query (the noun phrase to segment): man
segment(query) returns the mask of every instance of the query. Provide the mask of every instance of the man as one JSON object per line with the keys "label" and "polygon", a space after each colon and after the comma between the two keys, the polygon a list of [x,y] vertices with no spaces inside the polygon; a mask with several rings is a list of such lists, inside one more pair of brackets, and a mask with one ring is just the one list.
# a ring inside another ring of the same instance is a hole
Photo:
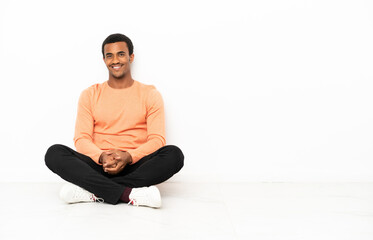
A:
{"label": "man", "polygon": [[106,82],[94,85],[83,91],[79,99],[74,141],[77,152],[66,146],[57,144],[50,147],[45,156],[45,161],[48,168],[70,183],[61,188],[60,197],[68,203],[104,201],[111,204],[122,202],[137,205],[157,208],[161,206],[161,199],[159,191],[154,185],[164,182],[180,170],[183,166],[184,155],[177,146],[165,146],[165,122],[163,101],[159,92],[152,86],[143,84],[133,79],[131,75],[131,65],[134,60],[133,45],[129,38],[121,34],[112,34],[106,38],[102,45],[103,59],[109,71],[109,78]]}

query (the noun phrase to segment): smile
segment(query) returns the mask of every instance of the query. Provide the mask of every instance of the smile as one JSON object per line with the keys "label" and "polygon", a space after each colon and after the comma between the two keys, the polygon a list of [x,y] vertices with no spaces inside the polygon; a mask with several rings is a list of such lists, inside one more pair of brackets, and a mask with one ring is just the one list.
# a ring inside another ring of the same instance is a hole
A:
{"label": "smile", "polygon": [[116,66],[111,66],[111,68],[113,68],[114,70],[118,70],[123,66],[121,65],[117,66],[119,65],[114,65]]}

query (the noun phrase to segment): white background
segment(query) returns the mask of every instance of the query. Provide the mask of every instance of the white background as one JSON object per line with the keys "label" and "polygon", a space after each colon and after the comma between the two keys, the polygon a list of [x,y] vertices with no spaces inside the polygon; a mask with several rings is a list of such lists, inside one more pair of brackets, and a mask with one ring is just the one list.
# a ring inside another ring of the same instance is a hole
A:
{"label": "white background", "polygon": [[373,181],[373,130],[372,125],[373,81],[373,1],[352,0],[346,1],[319,0],[255,1],[226,0],[222,1],[60,1],[0,1],[0,101],[1,107],[0,128],[0,146],[1,150],[0,181],[61,181],[44,164],[44,153],[51,144],[60,143],[72,147],[77,103],[81,91],[93,84],[107,80],[108,74],[101,55],[101,42],[110,34],[119,32],[128,35],[135,44],[134,78],[141,82],[155,85],[165,100],[168,144],[178,145],[185,153],[185,168],[173,179],[186,181]]}

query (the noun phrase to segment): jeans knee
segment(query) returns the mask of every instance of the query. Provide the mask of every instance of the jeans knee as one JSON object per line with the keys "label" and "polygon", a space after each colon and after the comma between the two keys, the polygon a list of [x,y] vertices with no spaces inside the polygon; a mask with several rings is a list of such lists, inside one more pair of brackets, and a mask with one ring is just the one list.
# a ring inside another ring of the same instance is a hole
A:
{"label": "jeans knee", "polygon": [[55,144],[48,148],[48,149],[45,155],[45,163],[47,167],[53,171],[53,170],[56,166],[56,163],[59,157],[58,157],[60,153],[65,147],[64,145],[59,144]]}
{"label": "jeans knee", "polygon": [[177,170],[177,173],[184,165],[184,155],[180,148],[176,146],[172,145],[170,145],[166,147],[168,147],[170,152],[172,156],[172,159],[174,163]]}

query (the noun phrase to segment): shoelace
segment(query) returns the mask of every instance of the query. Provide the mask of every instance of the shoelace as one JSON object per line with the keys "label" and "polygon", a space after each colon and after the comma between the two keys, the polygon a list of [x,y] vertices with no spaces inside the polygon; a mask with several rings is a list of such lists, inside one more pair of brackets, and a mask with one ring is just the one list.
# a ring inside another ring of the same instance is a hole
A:
{"label": "shoelace", "polygon": [[135,200],[137,199],[130,199],[130,201],[128,203],[129,206],[131,204],[136,206],[139,207],[139,205],[137,201]]}
{"label": "shoelace", "polygon": [[82,191],[75,191],[75,193],[74,198],[77,199],[82,199],[82,198],[84,199],[87,195],[88,194],[89,199],[93,201],[93,202],[97,202],[102,203],[104,202],[104,199],[96,197],[94,194],[88,192]]}
{"label": "shoelace", "polygon": [[93,194],[91,194],[90,198],[95,202],[104,203],[104,199],[103,198],[99,198],[97,197]]}

